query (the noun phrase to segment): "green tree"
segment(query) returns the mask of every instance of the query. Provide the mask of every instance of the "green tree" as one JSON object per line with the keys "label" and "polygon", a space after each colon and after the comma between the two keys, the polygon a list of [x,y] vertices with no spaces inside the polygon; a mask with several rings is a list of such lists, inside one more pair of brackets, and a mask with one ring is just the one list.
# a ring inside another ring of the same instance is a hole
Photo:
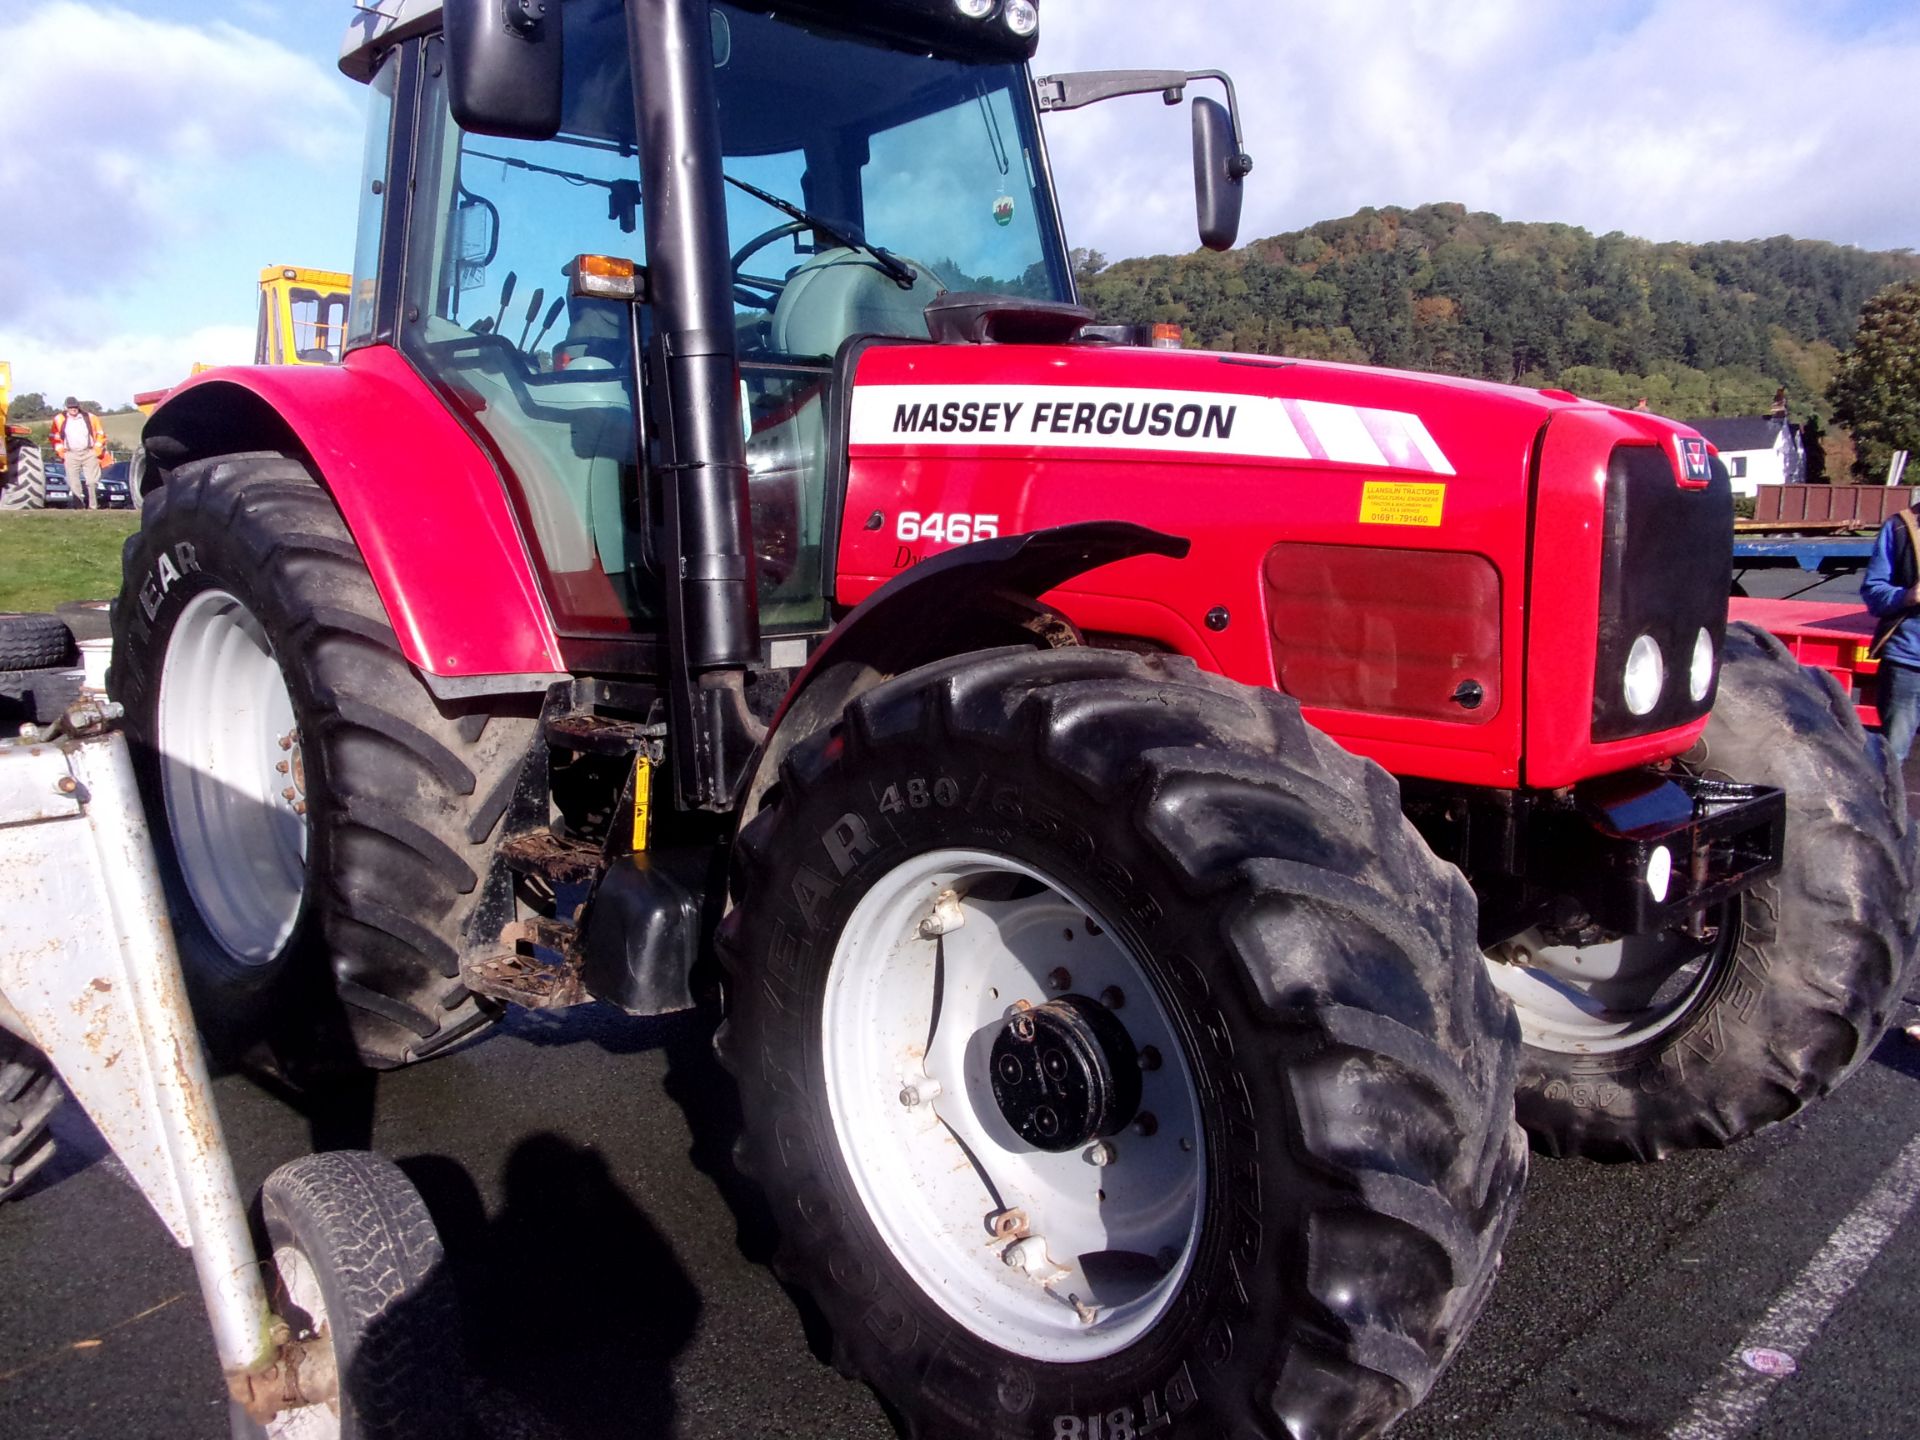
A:
{"label": "green tree", "polygon": [[23,424],[38,420],[51,419],[55,412],[45,395],[39,392],[25,392],[12,398],[6,418],[18,424]]}
{"label": "green tree", "polygon": [[1911,460],[1920,460],[1920,280],[1886,287],[1865,304],[1851,349],[1843,356],[1828,392],[1835,421],[1849,428],[1859,450],[1854,469],[1866,479],[1882,477],[1894,450],[1907,450]]}

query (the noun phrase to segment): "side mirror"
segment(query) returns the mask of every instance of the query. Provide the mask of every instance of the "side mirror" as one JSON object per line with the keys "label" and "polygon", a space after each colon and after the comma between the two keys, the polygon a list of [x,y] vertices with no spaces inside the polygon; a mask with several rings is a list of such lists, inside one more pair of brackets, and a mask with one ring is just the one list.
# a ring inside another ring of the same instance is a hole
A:
{"label": "side mirror", "polygon": [[1251,167],[1250,160],[1239,151],[1229,110],[1211,98],[1195,97],[1192,102],[1193,142],[1198,230],[1203,246],[1220,252],[1232,248],[1237,238],[1244,199],[1244,177]]}
{"label": "side mirror", "polygon": [[457,124],[467,132],[528,140],[550,139],[559,131],[562,107],[562,8],[560,0],[446,0],[443,8],[451,112]]}

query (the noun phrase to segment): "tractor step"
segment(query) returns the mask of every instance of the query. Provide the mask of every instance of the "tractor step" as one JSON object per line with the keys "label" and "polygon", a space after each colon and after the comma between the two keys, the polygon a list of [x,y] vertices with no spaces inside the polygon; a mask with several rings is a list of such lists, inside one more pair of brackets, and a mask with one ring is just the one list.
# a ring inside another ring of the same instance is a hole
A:
{"label": "tractor step", "polygon": [[548,717],[543,723],[543,736],[551,747],[567,751],[618,757],[643,754],[658,758],[654,751],[665,735],[665,725],[640,723],[592,713],[581,712]]}
{"label": "tractor step", "polygon": [[585,1003],[591,999],[582,984],[579,966],[579,935],[573,923],[534,916],[507,926],[500,939],[511,948],[499,954],[462,959],[460,979],[469,991],[528,1009],[555,1009]]}
{"label": "tractor step", "polygon": [[513,836],[501,844],[499,854],[503,862],[516,873],[543,878],[552,884],[592,882],[606,869],[607,860],[599,844],[557,836],[544,829]]}

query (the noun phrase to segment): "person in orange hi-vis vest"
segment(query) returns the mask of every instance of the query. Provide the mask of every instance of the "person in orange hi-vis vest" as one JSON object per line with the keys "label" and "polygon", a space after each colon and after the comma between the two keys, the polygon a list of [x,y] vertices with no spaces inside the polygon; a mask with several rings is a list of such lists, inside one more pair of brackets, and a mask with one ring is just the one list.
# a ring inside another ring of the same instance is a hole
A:
{"label": "person in orange hi-vis vest", "polygon": [[97,416],[83,409],[76,397],[68,396],[62,413],[52,423],[51,434],[56,459],[65,463],[70,495],[80,508],[91,508],[98,490],[103,465],[108,459],[108,445],[104,428]]}

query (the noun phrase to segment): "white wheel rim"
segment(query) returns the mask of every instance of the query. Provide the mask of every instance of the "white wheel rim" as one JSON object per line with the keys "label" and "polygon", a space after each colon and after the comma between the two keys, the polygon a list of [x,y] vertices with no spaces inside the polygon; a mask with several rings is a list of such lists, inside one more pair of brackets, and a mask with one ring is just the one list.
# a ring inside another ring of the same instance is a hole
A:
{"label": "white wheel rim", "polygon": [[[826,983],[822,1019],[825,1082],[836,1140],[869,1216],[894,1260],[935,1304],[971,1333],[1010,1352],[1049,1362],[1086,1362],[1115,1353],[1140,1337],[1168,1311],[1192,1266],[1205,1211],[1205,1153],[1195,1086],[1171,1022],[1145,971],[1092,910],[1052,877],[1017,861],[979,851],[945,850],[917,857],[888,872],[861,900],[842,933]],[[1139,1120],[1112,1137],[1057,1154],[1023,1142],[993,1099],[988,1062],[992,1041],[1020,999],[1037,1006],[1058,997],[1061,969],[1071,992],[1092,998],[1116,988],[1124,1002],[1113,1010],[1139,1052],[1157,1051],[1158,1066],[1143,1073]],[[1024,880],[1044,888],[1017,899],[976,898]],[[1025,1234],[994,1231],[1014,1212],[1025,1218]],[[1102,1142],[1109,1164],[1096,1164],[1089,1152]]]}
{"label": "white wheel rim", "polygon": [[223,948],[242,964],[261,965],[277,957],[298,920],[305,887],[308,838],[301,743],[287,685],[260,624],[236,597],[217,588],[194,596],[175,623],[162,666],[156,728],[169,828],[181,869],[198,913]]}
{"label": "white wheel rim", "polygon": [[1567,1054],[1610,1054],[1647,1042],[1675,1026],[1691,1011],[1737,937],[1738,918],[1730,906],[1709,938],[1697,941],[1676,930],[1582,946],[1549,944],[1538,930],[1528,930],[1488,952],[1485,961],[1492,982],[1514,1003],[1525,1043],[1540,1049]]}
{"label": "white wheel rim", "polygon": [[[316,1273],[304,1252],[291,1245],[276,1246],[271,1259],[278,1278],[276,1313],[294,1329],[291,1339],[310,1345],[332,1343],[330,1322]],[[264,1426],[271,1440],[332,1440],[342,1432],[338,1404],[336,1400],[280,1411]]]}

